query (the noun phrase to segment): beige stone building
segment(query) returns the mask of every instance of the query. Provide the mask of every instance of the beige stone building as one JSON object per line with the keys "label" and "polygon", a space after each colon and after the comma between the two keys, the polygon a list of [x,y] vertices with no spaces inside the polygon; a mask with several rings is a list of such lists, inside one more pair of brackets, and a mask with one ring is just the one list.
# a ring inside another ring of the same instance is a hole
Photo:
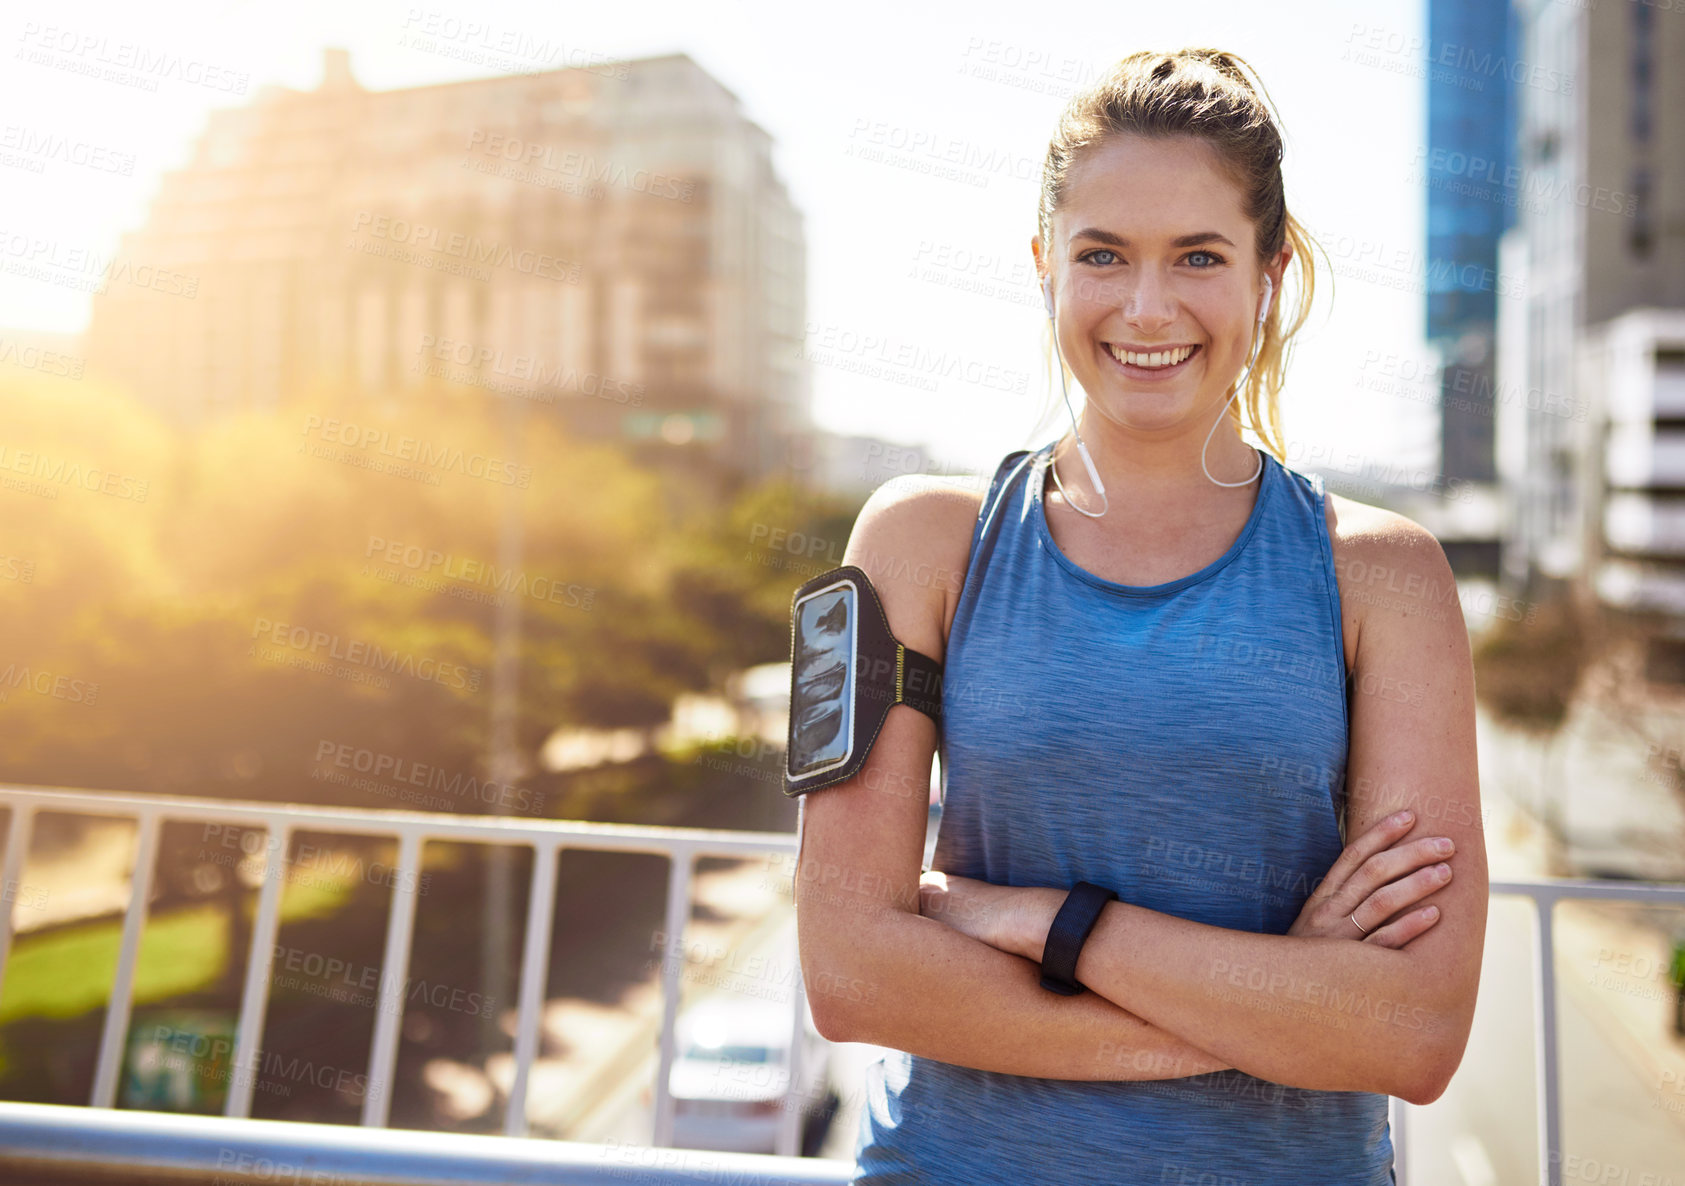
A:
{"label": "beige stone building", "polygon": [[383,92],[365,90],[354,78],[346,51],[327,49],[318,90],[267,87],[247,106],[214,112],[187,167],[165,175],[145,226],[125,236],[118,257],[170,283],[115,286],[96,298],[86,344],[90,372],[113,377],[189,425],[238,407],[272,408],[311,393],[355,403],[425,391],[514,392],[530,413],[561,415],[584,431],[624,439],[645,455],[729,481],[777,471],[788,462],[790,437],[808,431],[809,379],[801,361],[806,257],[802,220],[772,167],[769,135],[744,117],[735,96],[684,54],[546,70]]}

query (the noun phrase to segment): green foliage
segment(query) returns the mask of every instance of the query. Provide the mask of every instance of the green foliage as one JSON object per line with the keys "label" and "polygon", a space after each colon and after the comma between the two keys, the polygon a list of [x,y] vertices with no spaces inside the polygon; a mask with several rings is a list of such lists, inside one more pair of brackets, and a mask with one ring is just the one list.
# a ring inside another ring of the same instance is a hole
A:
{"label": "green foliage", "polygon": [[[784,483],[769,483],[720,506],[629,460],[619,448],[570,436],[552,408],[517,405],[513,414],[483,395],[382,400],[354,394],[214,420],[196,431],[178,431],[119,393],[42,381],[0,387],[6,420],[0,501],[8,526],[0,572],[0,781],[230,797],[411,808],[391,787],[357,787],[342,754],[370,754],[460,779],[484,778],[499,598],[517,605],[521,622],[519,741],[530,757],[557,726],[656,725],[678,692],[711,690],[741,667],[787,657],[789,594],[803,578],[836,562],[764,545],[774,531],[843,544],[856,507],[812,499]],[[519,517],[523,559],[512,570],[499,562],[502,530]],[[464,795],[462,810],[486,810]]]}

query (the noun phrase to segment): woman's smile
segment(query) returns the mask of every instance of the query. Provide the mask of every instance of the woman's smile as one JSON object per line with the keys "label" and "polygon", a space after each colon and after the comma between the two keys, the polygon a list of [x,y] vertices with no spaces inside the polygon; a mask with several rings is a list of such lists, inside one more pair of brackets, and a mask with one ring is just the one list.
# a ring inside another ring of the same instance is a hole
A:
{"label": "woman's smile", "polygon": [[1119,343],[1102,343],[1101,351],[1111,368],[1122,377],[1135,381],[1161,382],[1180,375],[1199,357],[1202,347],[1198,345],[1167,346],[1156,350],[1132,350]]}

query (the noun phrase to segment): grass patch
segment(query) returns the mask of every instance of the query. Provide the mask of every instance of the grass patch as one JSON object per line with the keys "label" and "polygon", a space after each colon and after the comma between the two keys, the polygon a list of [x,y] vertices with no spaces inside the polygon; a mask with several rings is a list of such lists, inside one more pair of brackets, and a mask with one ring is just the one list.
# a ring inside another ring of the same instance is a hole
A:
{"label": "grass patch", "polygon": [[[25,934],[14,939],[0,998],[0,1026],[24,1018],[73,1018],[105,1007],[110,994],[122,942],[122,918],[108,918],[37,934]],[[226,904],[212,902],[192,905],[147,917],[136,956],[132,1006],[148,1005],[210,987],[219,981],[229,960]],[[285,886],[279,908],[282,921],[332,916],[351,898],[353,876],[333,880],[316,873],[308,879]],[[246,896],[255,901],[255,890]]]}

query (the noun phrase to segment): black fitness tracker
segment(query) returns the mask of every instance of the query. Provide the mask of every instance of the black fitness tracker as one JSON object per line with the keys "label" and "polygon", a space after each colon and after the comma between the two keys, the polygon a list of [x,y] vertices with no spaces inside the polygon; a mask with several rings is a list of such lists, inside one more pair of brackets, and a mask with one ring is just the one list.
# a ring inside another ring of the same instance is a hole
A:
{"label": "black fitness tracker", "polygon": [[1041,962],[1041,988],[1069,997],[1085,990],[1076,980],[1075,971],[1081,949],[1106,903],[1118,896],[1113,890],[1080,880],[1068,894],[1049,929]]}

